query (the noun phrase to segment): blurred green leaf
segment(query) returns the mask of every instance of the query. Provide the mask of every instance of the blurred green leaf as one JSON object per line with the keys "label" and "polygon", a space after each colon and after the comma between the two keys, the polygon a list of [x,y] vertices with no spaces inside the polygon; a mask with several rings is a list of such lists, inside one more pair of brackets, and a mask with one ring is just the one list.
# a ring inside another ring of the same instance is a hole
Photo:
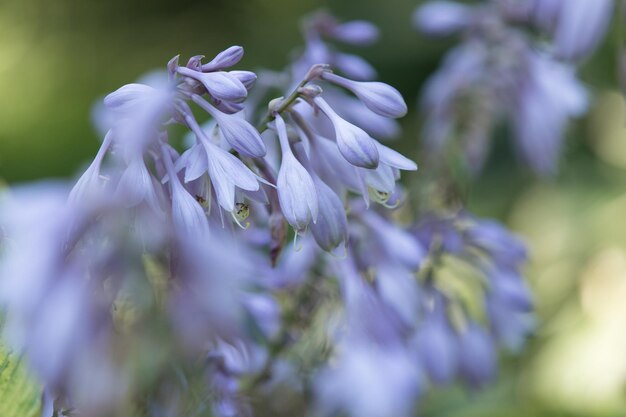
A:
{"label": "blurred green leaf", "polygon": [[5,417],[34,417],[39,415],[40,411],[40,389],[29,375],[20,357],[3,346],[0,346],[0,416]]}

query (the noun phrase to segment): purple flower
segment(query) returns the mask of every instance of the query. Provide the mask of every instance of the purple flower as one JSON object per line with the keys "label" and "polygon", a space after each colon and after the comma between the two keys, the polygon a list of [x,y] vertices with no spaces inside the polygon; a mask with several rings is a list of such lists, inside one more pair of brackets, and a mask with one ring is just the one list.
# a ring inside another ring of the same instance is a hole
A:
{"label": "purple flower", "polygon": [[173,166],[169,149],[163,145],[162,150],[162,154],[167,170],[170,181],[172,206],[172,219],[175,226],[179,231],[181,236],[196,235],[201,238],[208,236],[209,228],[205,212],[195,198],[191,196],[180,182]]}
{"label": "purple flower", "polygon": [[374,25],[366,21],[350,21],[344,23],[338,24],[331,27],[327,32],[329,36],[339,41],[356,45],[368,45],[376,42],[379,36],[379,31]]}
{"label": "purple flower", "polygon": [[[533,10],[521,11],[509,4],[486,3],[475,10],[459,4],[452,5],[448,1],[428,4],[418,12],[449,8],[457,10],[468,35],[461,45],[448,54],[441,69],[427,83],[423,98],[423,107],[427,114],[424,135],[434,151],[441,157],[448,150],[443,146],[450,140],[460,140],[469,173],[479,172],[487,156],[490,135],[500,118],[507,117],[514,128],[515,145],[523,161],[539,174],[551,174],[555,172],[567,125],[572,118],[580,116],[587,109],[587,93],[575,76],[575,69],[567,64],[556,60],[554,51],[540,53],[537,42],[531,35],[511,26],[510,18],[516,21],[532,18],[547,26],[556,25],[556,55],[573,57],[590,48],[587,40],[577,38],[599,37],[607,23],[600,17],[611,8],[610,0],[598,2],[577,1],[570,4],[560,0],[536,0]],[[588,12],[595,26],[589,31],[576,31],[575,35],[571,29],[581,27],[577,20],[585,14],[584,7],[593,8]],[[560,29],[567,35],[558,36]],[[472,14],[463,18],[465,12]]]}
{"label": "purple flower", "polygon": [[428,312],[424,318],[422,324],[415,337],[417,346],[417,351],[423,367],[431,380],[436,383],[441,384],[445,384],[451,382],[456,375],[459,358],[459,346],[457,338],[446,314],[445,307],[442,301],[435,299],[432,311]]}
{"label": "purple flower", "polygon": [[245,156],[257,158],[265,156],[266,152],[266,148],[260,135],[256,129],[249,123],[245,119],[242,113],[232,114],[222,113],[212,106],[205,100],[195,94],[192,99],[215,119],[226,141],[238,152]]}
{"label": "purple flower", "polygon": [[254,85],[257,79],[257,75],[254,72],[248,71],[235,70],[237,71],[229,71],[229,74],[236,78],[245,86],[247,90],[250,90]]}
{"label": "purple flower", "polygon": [[318,214],[317,221],[311,225],[311,231],[318,245],[323,249],[327,251],[331,251],[336,248],[342,243],[347,244],[348,228],[344,205],[336,193],[317,176],[315,175],[313,179],[315,186],[319,209]]}
{"label": "purple flower", "polygon": [[357,98],[350,96],[335,88],[329,87],[324,89],[324,97],[331,107],[336,110],[341,117],[353,124],[359,126],[369,134],[374,137],[382,139],[392,139],[397,137],[400,132],[400,127],[397,121],[371,112],[366,110],[367,107]]}
{"label": "purple flower", "polygon": [[320,109],[330,120],[334,126],[337,146],[345,159],[355,166],[366,168],[375,168],[378,166],[379,158],[375,140],[371,138],[368,134],[358,127],[344,120],[320,97],[315,97],[315,103]]}
{"label": "purple flower", "polygon": [[414,402],[420,389],[419,367],[404,350],[385,349],[366,343],[347,343],[340,346],[340,354],[334,360],[335,366],[324,370],[316,379],[315,386],[319,399],[319,406],[325,415],[335,415],[341,411],[355,417],[391,417],[411,415]]}
{"label": "purple flower", "polygon": [[68,198],[70,202],[77,202],[83,199],[91,200],[96,195],[100,195],[104,180],[100,177],[102,162],[112,142],[112,131],[108,131],[100,148],[93,161],[78,180],[72,189]]}
{"label": "purple flower", "polygon": [[193,70],[185,67],[178,67],[177,72],[184,76],[192,78],[200,82],[206,89],[211,96],[218,100],[237,103],[243,101],[247,96],[247,90],[243,83],[236,77],[227,72],[220,71],[207,73]]}
{"label": "purple flower", "polygon": [[243,58],[244,52],[243,48],[240,46],[232,46],[216,55],[213,60],[208,63],[201,66],[201,70],[204,72],[209,72],[221,70],[232,66],[236,64]]}
{"label": "purple flower", "polygon": [[508,268],[515,268],[527,259],[527,251],[525,246],[521,240],[510,232],[501,224],[493,220],[480,220],[469,218],[470,221],[465,231],[468,242],[469,243],[488,253],[493,263],[500,266]]}
{"label": "purple flower", "polygon": [[407,112],[407,107],[400,93],[394,88],[386,84],[379,82],[363,82],[353,81],[329,72],[324,72],[322,78],[351,91],[372,111],[382,116],[393,118],[403,117]]}
{"label": "purple flower", "polygon": [[[196,136],[198,141],[188,152],[185,166],[189,173],[185,175],[185,181],[191,181],[204,173],[206,169],[217,197],[218,202],[223,209],[232,213],[235,208],[235,192],[236,188],[249,191],[255,191],[259,189],[258,179],[252,171],[236,157],[211,142],[192,116],[188,114],[185,119]],[[202,148],[205,154],[202,155]]]}
{"label": "purple flower", "polygon": [[[605,34],[611,18],[614,7],[613,0],[597,0],[593,1],[583,0],[535,0],[534,16],[537,21],[553,30],[556,53],[561,57],[570,60],[579,59],[592,53]],[[583,24],[586,30],[579,30]]]}
{"label": "purple flower", "polygon": [[569,119],[580,115],[587,109],[587,92],[575,77],[573,69],[559,63],[538,55],[529,57],[529,76],[517,92],[517,105],[512,111],[514,116],[517,146],[524,160],[529,164],[539,173],[550,174],[555,172],[557,162],[562,146],[562,141],[565,128]]}
{"label": "purple flower", "polygon": [[291,226],[298,231],[304,230],[311,221],[316,222],[318,215],[319,209],[317,192],[313,180],[307,171],[295,157],[290,147],[285,124],[281,116],[277,114],[275,117],[276,130],[278,135],[282,152],[282,159],[276,185],[281,208],[284,215]]}
{"label": "purple flower", "polygon": [[475,8],[453,1],[431,1],[419,7],[415,12],[413,16],[413,21],[416,27],[428,34],[433,35],[448,35],[466,28],[470,22]]}
{"label": "purple flower", "polygon": [[475,323],[469,323],[460,336],[459,344],[459,368],[462,376],[472,385],[479,387],[491,380],[495,376],[496,370],[496,354],[492,339],[486,331]]}
{"label": "purple flower", "polygon": [[134,207],[144,202],[156,212],[162,211],[157,191],[159,186],[158,183],[148,170],[142,155],[138,155],[129,161],[128,165],[124,170],[119,180],[116,191],[118,198],[123,199],[128,207]]}
{"label": "purple flower", "polygon": [[402,342],[403,334],[406,328],[401,322],[400,317],[358,273],[352,260],[348,259],[336,262],[337,270],[340,276],[346,308],[345,326],[346,330],[337,344],[336,349],[335,366],[323,370],[316,380],[315,386],[320,402],[320,407],[324,413],[332,414],[342,411],[353,416],[385,416],[410,415],[415,398],[421,388],[421,375],[419,367]]}
{"label": "purple flower", "polygon": [[398,265],[393,265],[388,263],[381,265],[377,268],[375,282],[376,289],[381,299],[395,311],[407,328],[414,328],[416,319],[419,315],[418,311],[419,309],[421,295],[419,286],[412,271],[406,269]]}
{"label": "purple flower", "polygon": [[375,241],[380,251],[384,252],[388,257],[396,261],[409,270],[417,270],[424,259],[425,254],[424,250],[418,241],[409,233],[396,225],[389,222],[381,216],[370,211],[361,213],[361,218],[370,229],[373,236],[375,236]]}

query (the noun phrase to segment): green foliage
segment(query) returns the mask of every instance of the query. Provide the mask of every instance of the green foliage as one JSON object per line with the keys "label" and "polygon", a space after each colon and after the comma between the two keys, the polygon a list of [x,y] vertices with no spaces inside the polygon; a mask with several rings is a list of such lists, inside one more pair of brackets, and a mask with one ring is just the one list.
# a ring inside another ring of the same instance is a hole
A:
{"label": "green foliage", "polygon": [[28,373],[26,368],[19,355],[12,352],[4,346],[0,346],[0,417],[32,417],[39,416],[40,411],[41,391],[39,387]]}

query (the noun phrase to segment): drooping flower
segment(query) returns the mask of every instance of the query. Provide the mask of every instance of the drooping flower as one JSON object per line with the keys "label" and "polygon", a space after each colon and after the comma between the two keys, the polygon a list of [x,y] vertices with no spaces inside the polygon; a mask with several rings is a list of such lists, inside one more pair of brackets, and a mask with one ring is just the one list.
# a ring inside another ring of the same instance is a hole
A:
{"label": "drooping flower", "polygon": [[[467,34],[462,43],[448,54],[440,70],[427,82],[423,96],[423,107],[427,117],[423,134],[431,149],[439,155],[447,153],[445,145],[453,141],[459,141],[463,149],[464,163],[469,173],[479,173],[488,154],[491,134],[500,119],[506,118],[514,129],[515,147],[523,161],[539,174],[553,174],[556,170],[567,125],[570,120],[581,115],[587,109],[587,92],[575,75],[575,67],[561,58],[575,59],[590,50],[590,45],[600,38],[607,22],[605,17],[611,8],[611,0],[598,2],[577,1],[570,4],[560,0],[538,0],[524,5],[512,5],[513,2],[491,3],[469,6],[448,2],[433,2],[421,7],[418,13],[436,14],[449,8],[454,11],[450,14],[440,13],[453,20],[460,19],[438,33],[458,29]],[[533,20],[555,31],[554,48],[539,48],[539,40],[514,25],[514,22]],[[578,31],[580,16],[584,15],[586,6],[593,26],[590,31]]]}
{"label": "drooping flower", "polygon": [[[578,0],[535,0],[531,2],[533,6],[532,15],[537,22],[553,32],[556,53],[559,57],[570,60],[578,60],[592,53],[606,32],[614,7],[614,0],[598,0],[594,1]],[[586,30],[580,30],[581,25],[585,26]]]}
{"label": "drooping flower", "polygon": [[472,385],[479,387],[490,381],[495,375],[496,370],[494,345],[490,336],[485,330],[475,323],[469,323],[460,336],[459,357],[459,369],[462,376]]}
{"label": "drooping flower", "polygon": [[220,112],[199,96],[193,96],[193,100],[213,117],[227,142],[238,152],[245,156],[256,158],[264,157],[266,153],[266,148],[260,135],[256,129],[248,122],[243,118],[243,114],[238,113],[234,114],[228,114]]}
{"label": "drooping flower", "polygon": [[407,107],[400,93],[394,88],[384,83],[378,82],[363,82],[353,81],[329,72],[324,72],[322,78],[328,81],[336,84],[351,91],[371,110],[379,115],[391,118],[398,118],[406,115]]}
{"label": "drooping flower", "polygon": [[430,35],[449,35],[453,33],[466,28],[470,22],[474,10],[473,7],[454,1],[447,1],[431,1],[419,7],[415,12],[413,16],[413,22],[417,28]]}
{"label": "drooping flower", "polygon": [[336,143],[339,150],[346,160],[356,166],[366,168],[374,168],[378,167],[379,157],[375,141],[363,130],[339,117],[335,111],[320,97],[315,97],[315,103],[320,109],[331,121],[335,130]]}
{"label": "drooping flower", "polygon": [[181,75],[192,78],[200,82],[207,90],[211,96],[218,100],[237,103],[243,101],[247,96],[247,90],[243,83],[236,77],[227,72],[220,71],[214,72],[204,72],[198,71],[185,67],[179,67],[177,71]]}
{"label": "drooping flower", "polygon": [[280,143],[282,154],[282,159],[276,185],[281,208],[284,215],[291,226],[298,231],[304,230],[311,221],[316,222],[318,217],[319,207],[317,192],[313,180],[309,174],[299,161],[295,157],[290,147],[285,123],[281,116],[277,114],[275,120],[275,124]]}
{"label": "drooping flower", "polygon": [[192,197],[180,182],[174,168],[169,149],[164,145],[162,148],[162,157],[165,163],[170,181],[172,206],[172,219],[175,226],[179,231],[181,236],[196,235],[200,238],[209,236],[209,229],[206,214],[196,199]]}
{"label": "drooping flower", "polygon": [[243,48],[240,46],[232,46],[219,53],[208,63],[202,65],[200,69],[204,72],[208,72],[221,70],[232,66],[236,64],[243,58],[244,52]]}

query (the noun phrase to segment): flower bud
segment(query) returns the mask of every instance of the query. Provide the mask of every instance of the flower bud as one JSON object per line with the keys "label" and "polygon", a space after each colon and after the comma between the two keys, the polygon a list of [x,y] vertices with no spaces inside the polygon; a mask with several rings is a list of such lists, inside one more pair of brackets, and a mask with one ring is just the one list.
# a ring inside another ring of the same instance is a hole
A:
{"label": "flower bud", "polygon": [[239,62],[242,58],[244,53],[244,49],[240,46],[232,46],[216,55],[215,58],[208,63],[201,66],[203,72],[215,71],[230,67],[234,65]]}
{"label": "flower bud", "polygon": [[209,227],[205,211],[198,201],[190,194],[187,191],[180,182],[174,168],[169,151],[163,145],[163,157],[170,180],[172,207],[171,205],[173,225],[178,229],[182,236],[192,235],[201,238],[207,236],[209,232]]}
{"label": "flower bud", "polygon": [[194,95],[191,99],[210,114],[216,121],[225,139],[235,150],[243,155],[256,158],[263,157],[266,153],[266,147],[258,131],[248,122],[243,117],[243,113],[230,114],[222,113],[212,106],[200,96]]}
{"label": "flower bud", "polygon": [[266,148],[258,131],[237,113],[233,115],[222,114],[216,119],[219,127],[224,137],[233,148],[243,155],[258,158],[265,156],[266,152]]}
{"label": "flower bud", "polygon": [[391,118],[396,118],[403,117],[407,112],[407,106],[398,90],[384,83],[378,82],[361,82],[353,81],[329,72],[323,73],[323,79],[338,85],[351,91],[371,110],[380,115]]}
{"label": "flower bud", "polygon": [[346,43],[356,45],[367,45],[371,44],[377,40],[379,36],[379,32],[376,26],[366,21],[352,21],[334,26],[329,32],[328,35],[336,40]]}
{"label": "flower bud", "polygon": [[433,1],[423,5],[416,10],[413,16],[413,21],[415,26],[427,34],[445,36],[453,33],[466,27],[470,21],[472,14],[472,7],[452,1]]}
{"label": "flower bud", "polygon": [[419,356],[426,372],[432,381],[439,384],[444,384],[449,382],[454,378],[457,371],[458,361],[458,341],[446,315],[445,307],[441,300],[436,300],[432,311],[428,314],[416,335],[416,343]]}
{"label": "flower bud", "polygon": [[495,373],[495,360],[496,354],[494,350],[493,340],[486,331],[474,323],[470,323],[460,337],[459,354],[459,365],[462,376],[471,384],[478,387],[483,385],[491,379]]}
{"label": "flower bud", "polygon": [[247,96],[247,90],[243,83],[236,77],[226,72],[219,71],[217,72],[204,73],[196,71],[183,67],[179,67],[177,71],[180,74],[194,79],[202,83],[210,95],[216,99],[232,102],[242,102]]}
{"label": "flower bud", "polygon": [[144,84],[132,83],[123,86],[108,95],[104,98],[104,103],[107,108],[118,111],[124,111],[130,108],[144,100],[156,91],[153,87]]}
{"label": "flower bud", "polygon": [[375,141],[363,130],[339,117],[326,102],[321,97],[317,97],[313,100],[319,107],[322,112],[329,118],[334,127],[337,145],[341,153],[347,161],[356,166],[366,168],[377,168],[379,161],[379,156]]}
{"label": "flower bud", "polygon": [[254,85],[257,79],[257,75],[253,72],[249,71],[229,71],[228,73],[236,78],[244,85],[247,90],[250,90]]}
{"label": "flower bud", "polygon": [[347,237],[348,233],[347,224],[347,220],[344,206],[336,193],[317,176],[313,176],[318,199],[319,210],[317,222],[311,225],[311,230],[318,245],[323,249],[330,252],[341,244],[342,242],[347,243]]}
{"label": "flower bud", "polygon": [[392,258],[410,270],[418,270],[425,256],[425,251],[417,239],[403,229],[391,223],[379,215],[371,211],[362,212],[361,218],[364,222],[370,228],[380,244],[382,249],[386,251],[388,256]]}
{"label": "flower bud", "polygon": [[280,115],[276,114],[275,124],[282,150],[282,159],[276,185],[279,201],[283,214],[290,225],[298,231],[305,229],[311,221],[316,222],[319,208],[317,194],[313,180],[306,170],[294,156],[289,146],[286,128],[284,121]]}

